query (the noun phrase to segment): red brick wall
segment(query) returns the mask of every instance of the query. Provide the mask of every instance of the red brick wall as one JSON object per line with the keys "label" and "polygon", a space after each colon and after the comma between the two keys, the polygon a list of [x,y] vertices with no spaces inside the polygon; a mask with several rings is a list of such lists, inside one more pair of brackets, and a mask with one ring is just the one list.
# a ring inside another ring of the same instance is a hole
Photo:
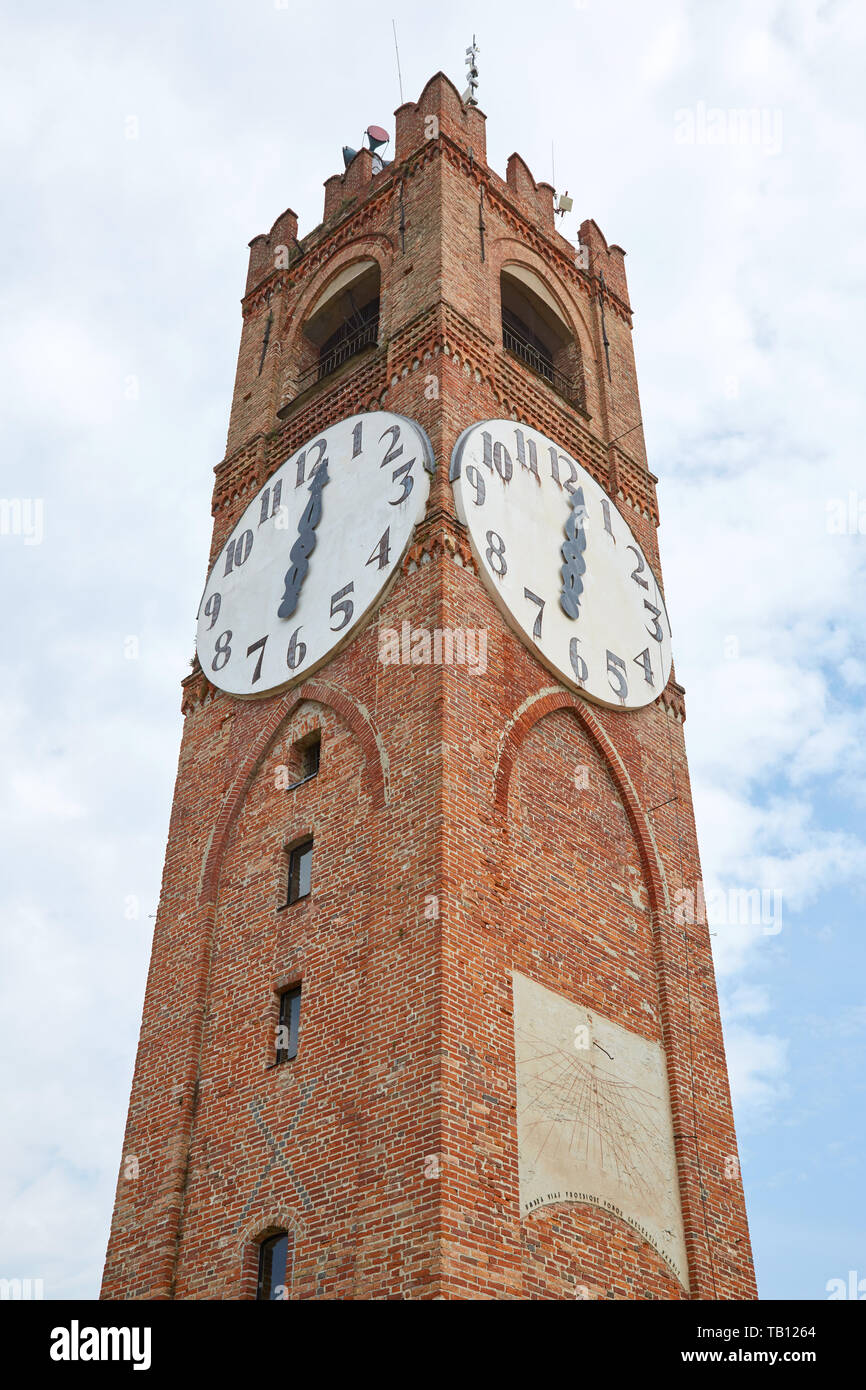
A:
{"label": "red brick wall", "polygon": [[[256,1240],[279,1227],[292,1230],[291,1298],[681,1298],[684,1292],[649,1245],[615,1216],[575,1202],[519,1216],[511,972],[514,968],[665,1047],[693,1298],[756,1296],[742,1191],[724,1172],[736,1149],[707,927],[674,922],[672,896],[700,876],[683,734],[683,693],[675,683],[648,709],[626,713],[596,709],[562,688],[505,626],[475,573],[446,479],[452,445],[467,423],[511,414],[557,438],[607,487],[658,570],[657,505],[639,428],[612,449],[606,443],[640,420],[622,252],[584,222],[590,267],[582,270],[548,215],[550,192],[513,158],[505,181],[484,164],[483,121],[440,75],[399,116],[398,162],[367,182],[329,182],[329,216],[284,268],[273,264],[295,215],[284,213],[268,238],[254,239],[227,455],[215,472],[213,554],[255,492],[289,452],[339,417],[377,407],[408,414],[429,432],[438,461],[427,513],[398,576],[368,626],[321,671],[289,693],[250,704],[214,691],[198,668],[184,681],[185,726],[103,1297],[253,1298]],[[583,358],[587,411],[582,415],[501,350],[498,288],[501,265],[516,259],[542,276],[569,318]],[[363,255],[378,259],[383,276],[379,344],[295,400],[294,371],[304,313],[340,266]],[[461,666],[382,666],[376,659],[379,627],[486,628],[489,669],[484,677]],[[303,991],[299,1055],[271,1069],[278,989],[301,980]],[[284,845],[310,832],[315,840],[312,896],[280,910]],[[292,743],[315,726],[323,732],[320,775],[292,792],[278,787],[274,769],[291,765]],[[612,381],[608,383],[601,341],[599,270],[604,269]],[[486,254],[482,262],[478,218],[483,186]],[[440,136],[427,139],[428,115],[438,116]],[[574,767],[588,769],[587,787],[575,788]],[[268,313],[274,314],[265,360],[261,350]],[[406,250],[398,230],[402,187]]]}

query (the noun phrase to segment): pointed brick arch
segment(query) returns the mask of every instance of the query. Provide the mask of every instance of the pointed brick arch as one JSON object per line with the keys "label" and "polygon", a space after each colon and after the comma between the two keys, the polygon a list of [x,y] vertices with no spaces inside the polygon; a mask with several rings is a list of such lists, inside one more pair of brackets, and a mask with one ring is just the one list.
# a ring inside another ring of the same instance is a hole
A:
{"label": "pointed brick arch", "polygon": [[650,824],[641,806],[625,765],[609,735],[585,703],[561,687],[548,687],[535,692],[519,707],[506,726],[500,741],[494,776],[494,805],[499,815],[506,816],[511,777],[519,749],[534,726],[548,714],[563,710],[573,715],[592,741],[613,780],[622,801],[637,844],[648,888],[653,917],[656,922],[667,916],[670,906],[666,879]]}
{"label": "pointed brick arch", "polygon": [[670,986],[685,980],[680,948],[676,938],[666,877],[648,817],[641,805],[625,764],[610,736],[587,704],[562,687],[545,687],[533,693],[515,711],[503,730],[499,743],[493,781],[494,810],[504,820],[507,816],[511,777],[519,750],[532,729],[547,715],[562,710],[572,715],[589,737],[608,770],[621,799],[636,842],[650,898],[652,936],[658,986],[659,1014],[670,1094],[681,1201],[685,1225],[692,1298],[716,1298],[715,1268],[702,1198],[703,1189],[698,1144],[698,1127],[691,1056],[677,1037],[684,1026],[691,1029],[691,1007],[686,997]]}
{"label": "pointed brick arch", "polygon": [[382,284],[394,254],[394,240],[384,232],[365,231],[340,245],[325,262],[313,270],[306,285],[295,301],[285,307],[280,328],[280,336],[286,351],[291,352],[293,345],[302,333],[310,310],[331,281],[351,265],[364,260],[372,260],[378,264]]}
{"label": "pointed brick arch", "polygon": [[510,236],[504,236],[494,241],[491,251],[496,273],[495,291],[498,296],[501,275],[513,266],[531,271],[540,278],[559,307],[564,322],[571,332],[578,346],[584,367],[596,361],[593,332],[586,308],[579,295],[575,294],[550,264],[518,238]]}
{"label": "pointed brick arch", "polygon": [[364,778],[374,811],[382,809],[389,800],[389,764],[383,741],[367,709],[337,686],[322,680],[312,680],[287,693],[276,705],[249,750],[224,798],[209,845],[202,876],[199,900],[201,906],[215,906],[222,864],[232,830],[253,779],[281,729],[301,704],[312,701],[333,710],[356,736],[364,755]]}

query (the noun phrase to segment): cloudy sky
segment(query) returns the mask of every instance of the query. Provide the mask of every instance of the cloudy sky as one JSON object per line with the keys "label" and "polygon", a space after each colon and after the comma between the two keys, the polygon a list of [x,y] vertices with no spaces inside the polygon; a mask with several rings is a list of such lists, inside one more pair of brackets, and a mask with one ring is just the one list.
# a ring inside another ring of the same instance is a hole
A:
{"label": "cloudy sky", "polygon": [[[476,31],[490,164],[501,173],[516,148],[538,176],[568,187],[576,207],[561,229],[573,238],[585,216],[626,249],[649,462],[660,479],[661,543],[678,676],[688,690],[687,734],[751,1226],[762,1297],[823,1299],[829,1279],[865,1278],[864,1113],[866,811],[866,471],[863,456],[864,188],[863,10],[853,2],[800,0],[563,0],[539,4],[403,3],[397,13],[404,97],[413,100],[439,67],[462,86],[464,49]],[[339,0],[231,0],[128,6],[42,2],[8,18],[1,102],[4,161],[1,496],[9,501],[1,537],[4,678],[0,687],[2,1004],[0,1275],[44,1278],[47,1297],[95,1297],[110,1219],[181,730],[179,681],[189,662],[209,543],[212,469],[223,455],[249,241],[292,205],[305,233],[321,219],[322,183],[371,121],[391,129],[399,95],[390,13]],[[733,921],[736,889],[763,889],[773,918],[764,924]]]}

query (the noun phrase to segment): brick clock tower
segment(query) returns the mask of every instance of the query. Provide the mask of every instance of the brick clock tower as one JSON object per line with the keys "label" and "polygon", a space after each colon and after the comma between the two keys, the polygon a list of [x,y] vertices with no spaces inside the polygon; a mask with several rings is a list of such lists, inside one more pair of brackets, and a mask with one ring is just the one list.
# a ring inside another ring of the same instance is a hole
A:
{"label": "brick clock tower", "polygon": [[707,926],[694,911],[700,871],[683,733],[684,691],[674,680],[657,542],[656,480],[645,461],[623,252],[586,220],[577,248],[557,231],[553,191],[512,154],[504,181],[486,165],[485,117],[440,74],[397,112],[393,161],[382,160],[379,128],[325,185],[324,221],[300,242],[291,210],[252,242],[227,453],[215,472],[213,548],[198,617],[197,656],[182,688],[185,724],[133,1086],[102,1292],[104,1299],[754,1299],[756,1294]]}

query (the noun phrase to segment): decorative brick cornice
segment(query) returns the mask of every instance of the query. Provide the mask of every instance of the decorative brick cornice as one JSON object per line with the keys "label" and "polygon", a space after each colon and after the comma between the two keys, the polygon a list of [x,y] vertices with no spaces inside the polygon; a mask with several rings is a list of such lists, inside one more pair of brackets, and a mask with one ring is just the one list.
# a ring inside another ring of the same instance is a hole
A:
{"label": "decorative brick cornice", "polygon": [[[267,440],[263,434],[257,433],[224,458],[214,469],[215,478],[212,499],[212,515],[216,516],[218,512],[237,499],[242,498],[255,485],[260,485],[264,480],[263,470],[267,454]],[[212,541],[211,559],[220,543],[215,535]]]}
{"label": "decorative brick cornice", "polygon": [[379,345],[376,349],[349,360],[345,367],[291,403],[291,407],[276,429],[267,436],[268,476],[298,448],[311,438],[338,420],[349,415],[380,408],[380,402],[387,388],[387,345]]}
{"label": "decorative brick cornice", "polygon": [[613,292],[606,281],[602,285],[601,277],[591,277],[592,293],[593,298],[602,297],[606,307],[611,310],[631,328],[632,324],[632,314],[628,305]]}
{"label": "decorative brick cornice", "polygon": [[392,383],[397,369],[424,361],[441,354],[488,386],[501,405],[503,417],[540,428],[572,451],[602,485],[611,489],[606,447],[587,427],[578,411],[545,382],[506,353],[498,343],[447,301],[439,300],[401,328],[389,342],[389,367]]}
{"label": "decorative brick cornice", "polygon": [[655,489],[656,477],[619,448],[614,446],[609,450],[611,479],[609,491],[619,499],[626,502],[645,517],[658,525],[659,519],[657,498]]}
{"label": "decorative brick cornice", "polygon": [[267,436],[255,435],[215,468],[214,514],[263,484],[279,464],[317,432],[342,415],[383,408],[390,385],[440,355],[486,384],[499,404],[501,416],[539,429],[568,449],[610,494],[658,524],[658,510],[653,475],[618,450],[610,452],[586,425],[577,411],[541,379],[512,359],[498,344],[446,301],[440,300],[416,316],[373,352],[349,363],[335,380],[318,384],[294,406],[286,421]]}
{"label": "decorative brick cornice", "polygon": [[217,689],[209,680],[203,671],[196,655],[193,660],[191,673],[182,679],[181,684],[183,692],[181,706],[182,713],[184,717],[201,707],[208,701],[218,697],[219,693]]}
{"label": "decorative brick cornice", "polygon": [[274,295],[282,294],[285,289],[291,285],[292,281],[287,270],[282,268],[275,268],[241,301],[242,315],[244,319],[252,318],[265,307],[269,306]]}
{"label": "decorative brick cornice", "polygon": [[685,703],[685,691],[672,677],[657,702],[664,707],[668,715],[677,722],[684,723],[686,718]]}
{"label": "decorative brick cornice", "polygon": [[411,573],[421,565],[442,557],[450,559],[473,573],[476,569],[465,527],[451,515],[442,508],[434,508],[418,525],[403,560],[402,566],[404,573]]}

